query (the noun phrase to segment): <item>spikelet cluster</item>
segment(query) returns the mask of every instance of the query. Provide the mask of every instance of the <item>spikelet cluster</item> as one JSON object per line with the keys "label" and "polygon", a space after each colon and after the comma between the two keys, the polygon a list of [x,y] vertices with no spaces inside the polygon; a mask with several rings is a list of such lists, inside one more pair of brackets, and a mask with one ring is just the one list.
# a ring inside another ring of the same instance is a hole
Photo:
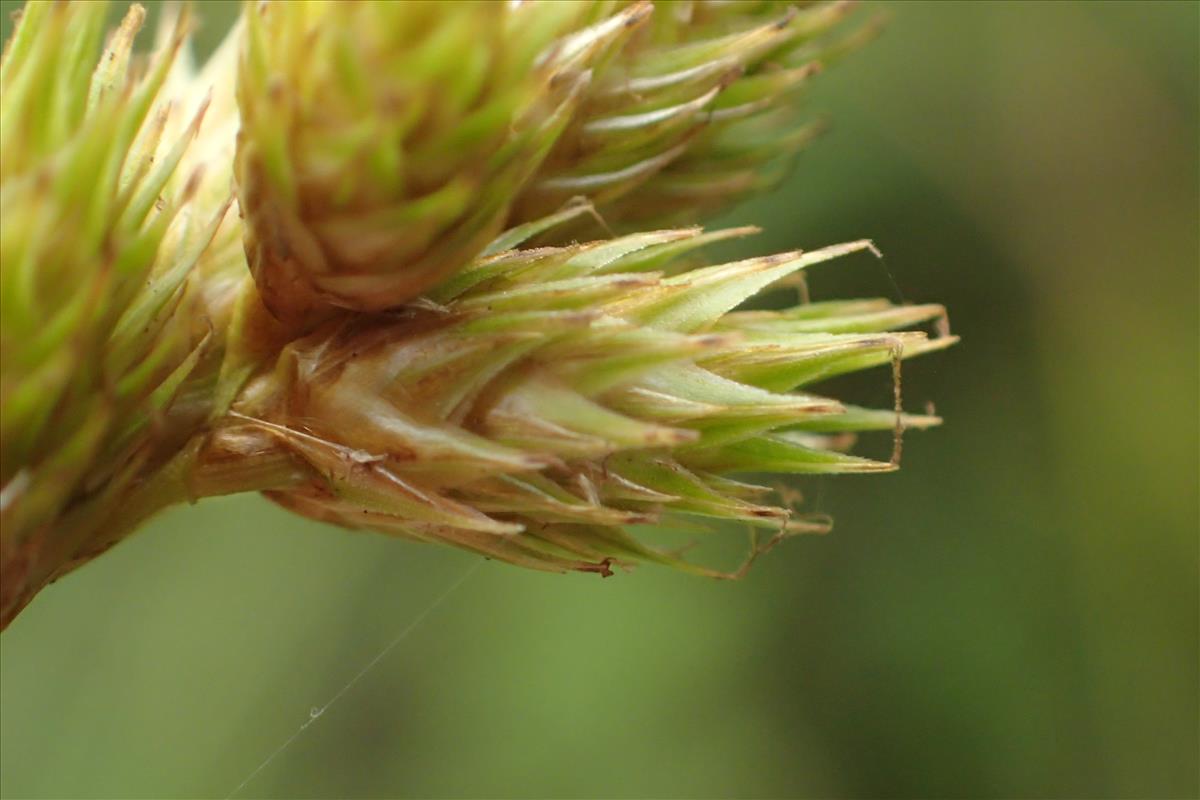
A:
{"label": "spikelet cluster", "polygon": [[[100,2],[30,3],[0,61],[0,211],[0,353],[3,357],[0,480],[0,624],[6,624],[45,584],[121,540],[161,507],[214,495],[257,490],[295,512],[338,525],[459,547],[533,569],[600,572],[646,560],[716,577],[733,575],[650,545],[638,526],[698,517],[735,521],[765,532],[752,557],[788,534],[826,531],[827,521],[792,509],[764,474],[882,472],[896,469],[900,431],[939,420],[901,412],[898,375],[901,360],[950,345],[943,307],[859,300],[793,304],[800,270],[871,247],[866,241],[711,265],[703,248],[754,231],[695,228],[700,218],[777,181],[820,124],[799,114],[796,97],[812,76],[875,32],[850,17],[851,4],[699,1],[348,2],[249,2],[227,40],[203,66],[191,62],[188,14],[169,16],[146,57],[132,49],[145,12],[135,5],[102,47],[107,10]],[[822,379],[883,364],[897,373],[892,408],[861,409],[820,393]],[[857,431],[893,430],[897,453],[881,462],[847,453]],[[778,310],[745,310],[743,303],[765,292]]]}
{"label": "spikelet cluster", "polygon": [[214,459],[235,461],[285,450],[312,470],[309,479],[268,495],[291,510],[339,525],[460,546],[496,559],[543,570],[608,572],[612,565],[648,560],[711,576],[726,575],[640,542],[627,527],[691,515],[739,521],[768,530],[765,547],[784,535],[825,531],[827,522],[780,507],[771,487],[738,481],[730,475],[885,472],[897,465],[842,453],[856,431],[931,426],[937,418],[856,408],[806,390],[816,381],[946,347],[954,338],[898,329],[945,318],[941,305],[895,306],[884,300],[813,303],[776,311],[732,311],[743,301],[807,267],[871,246],[866,241],[689,270],[689,255],[710,242],[751,232],[743,229],[706,233],[690,227],[569,246],[506,250],[483,257],[416,303],[384,318],[339,318],[286,347],[271,371],[252,381],[233,410],[231,424],[213,439]]}
{"label": "spikelet cluster", "polygon": [[556,4],[536,11],[498,2],[347,3],[330,1],[265,4],[251,12],[237,89],[243,122],[237,158],[241,205],[247,218],[247,256],[265,305],[282,320],[305,319],[327,304],[359,311],[380,311],[408,301],[467,263],[501,231],[515,192],[526,182],[566,124],[588,78],[587,65],[604,52],[620,22],[579,34],[539,60],[538,56],[588,4]]}
{"label": "spikelet cluster", "polygon": [[597,69],[570,124],[534,180],[521,193],[513,221],[527,221],[550,212],[574,195],[588,195],[610,223],[628,222],[639,226],[688,223],[720,210],[745,195],[773,187],[786,173],[794,155],[824,129],[821,119],[804,119],[796,101],[811,77],[845,53],[869,40],[879,28],[873,21],[842,32],[838,27],[854,7],[852,2],[797,4],[767,0],[700,2],[639,3],[625,7],[626,32],[614,55]]}
{"label": "spikelet cluster", "polygon": [[0,120],[0,358],[3,362],[0,423],[2,441],[0,509],[4,616],[27,600],[27,593],[55,572],[111,543],[96,527],[146,473],[162,465],[198,423],[196,409],[177,402],[217,342],[190,276],[225,218],[230,199],[228,188],[215,199],[199,165],[181,163],[203,120],[207,104],[203,95],[173,104],[167,95],[189,26],[185,15],[164,29],[152,56],[136,57],[131,48],[145,12],[135,5],[102,47],[108,11],[103,3],[34,3],[27,8],[4,55],[0,84],[4,110]]}
{"label": "spikelet cluster", "polygon": [[823,62],[863,39],[870,27],[827,41],[824,37],[851,9],[845,1],[800,8],[774,2],[648,2],[345,3],[333,1],[263,4],[252,14],[238,84],[243,121],[237,169],[242,207],[248,219],[247,255],[265,304],[277,318],[304,326],[329,306],[375,312],[409,301],[471,262],[503,228],[545,217],[576,196],[589,197],[611,223],[691,222],[749,192],[766,188],[783,176],[789,157],[812,138],[821,123],[795,124],[793,97]]}

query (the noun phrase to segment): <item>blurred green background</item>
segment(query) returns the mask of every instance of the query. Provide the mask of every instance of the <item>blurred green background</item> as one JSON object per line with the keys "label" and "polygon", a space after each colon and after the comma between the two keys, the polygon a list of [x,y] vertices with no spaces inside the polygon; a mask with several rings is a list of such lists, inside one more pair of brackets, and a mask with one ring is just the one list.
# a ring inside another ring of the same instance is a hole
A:
{"label": "blurred green background", "polygon": [[[866,256],[822,266],[810,278],[815,296],[893,294],[889,269],[906,299],[945,301],[961,346],[905,368],[905,399],[914,410],[935,399],[945,427],[909,435],[900,474],[804,482],[809,506],[835,515],[835,533],[778,548],[739,583],[713,583],[649,567],[615,578],[545,576],[485,562],[240,793],[246,797],[1196,797],[1198,793],[1198,257],[1198,4],[1190,3],[895,4],[886,36],[816,80],[808,105],[832,117],[834,131],[804,155],[786,187],[725,219],[762,223],[767,232],[743,247],[759,252],[872,236],[887,256],[883,266]],[[44,592],[1,639],[0,791],[6,797],[224,797],[478,561],[462,553],[327,530],[247,496],[169,512],[135,539]],[[887,369],[841,385],[849,396],[889,403]],[[210,42],[228,22],[231,7],[201,6]],[[886,453],[887,437],[863,445]]]}

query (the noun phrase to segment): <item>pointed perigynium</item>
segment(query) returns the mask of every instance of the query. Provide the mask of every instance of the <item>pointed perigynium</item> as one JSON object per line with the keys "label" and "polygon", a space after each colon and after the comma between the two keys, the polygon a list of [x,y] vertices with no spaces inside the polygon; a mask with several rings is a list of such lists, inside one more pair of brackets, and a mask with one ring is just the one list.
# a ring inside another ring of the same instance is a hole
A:
{"label": "pointed perigynium", "polygon": [[630,8],[588,28],[596,9],[591,3],[550,5],[532,10],[502,2],[264,3],[251,9],[237,92],[242,116],[236,169],[242,210],[247,222],[246,253],[265,305],[280,319],[303,326],[333,307],[375,312],[406,302],[470,262],[503,227],[512,200],[559,136],[590,77],[589,70],[648,8]]}
{"label": "pointed perigynium", "polygon": [[146,477],[163,467],[204,420],[207,405],[198,389],[215,369],[219,338],[194,277],[224,219],[231,199],[229,185],[190,152],[209,108],[203,91],[183,91],[188,72],[176,61],[189,25],[185,14],[163,29],[159,48],[149,58],[134,55],[131,48],[145,11],[134,5],[104,46],[108,7],[101,3],[33,3],[27,6],[3,57],[0,75],[0,218],[0,361],[0,441],[0,627],[48,580],[106,548],[130,530],[117,521]]}
{"label": "pointed perigynium", "polygon": [[385,315],[348,317],[328,324],[286,348],[272,369],[250,382],[205,457],[218,464],[249,458],[267,462],[283,453],[310,469],[310,479],[268,495],[300,514],[348,527],[373,529],[415,540],[450,544],[520,565],[554,571],[607,571],[612,564],[651,560],[710,575],[722,575],[640,542],[628,527],[684,514],[735,520],[781,535],[825,529],[823,523],[772,503],[771,489],[735,480],[739,473],[840,473],[889,471],[896,465],[842,453],[856,431],[933,425],[937,418],[860,409],[808,392],[806,386],[833,375],[888,363],[947,346],[956,339],[896,329],[945,318],[941,306],[896,306],[881,300],[805,304],[782,311],[733,311],[742,301],[813,264],[869,247],[867,241],[689,270],[688,254],[711,241],[747,232],[688,229],[642,234],[572,247],[504,251],[477,261],[419,302]]}

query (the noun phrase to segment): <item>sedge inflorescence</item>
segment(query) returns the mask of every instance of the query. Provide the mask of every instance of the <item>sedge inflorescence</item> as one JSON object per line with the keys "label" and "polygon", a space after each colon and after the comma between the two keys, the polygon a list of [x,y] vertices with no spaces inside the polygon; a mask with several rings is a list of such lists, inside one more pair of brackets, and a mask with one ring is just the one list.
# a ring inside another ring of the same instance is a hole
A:
{"label": "sedge inflorescence", "polygon": [[608,572],[644,560],[713,576],[732,576],[648,543],[637,526],[693,516],[732,520],[768,533],[754,555],[788,534],[826,531],[827,520],[799,512],[748,474],[883,472],[898,465],[846,453],[858,431],[929,427],[939,420],[891,408],[864,410],[820,393],[819,381],[951,345],[943,307],[872,300],[773,303],[779,310],[745,310],[744,302],[764,293],[790,299],[801,269],[872,247],[865,241],[717,264],[705,260],[704,247],[754,232],[695,228],[697,219],[776,182],[820,124],[799,118],[794,98],[815,74],[873,34],[874,24],[854,22],[849,3],[597,2],[573,3],[254,3],[205,65],[192,63],[187,12],[167,19],[148,58],[131,48],[144,13],[136,6],[100,49],[107,11],[97,3],[29,4],[3,57],[2,267],[3,445],[0,618],[6,623],[48,582],[102,552],[167,505],[220,494],[257,490],[297,513],[338,525],[460,547],[527,568]]}

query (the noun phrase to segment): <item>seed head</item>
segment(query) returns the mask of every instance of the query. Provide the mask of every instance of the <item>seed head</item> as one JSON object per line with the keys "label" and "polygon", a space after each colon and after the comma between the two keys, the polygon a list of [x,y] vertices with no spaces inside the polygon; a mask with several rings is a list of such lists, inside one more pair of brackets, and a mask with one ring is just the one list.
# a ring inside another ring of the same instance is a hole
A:
{"label": "seed head", "polygon": [[825,527],[770,500],[771,488],[733,480],[740,473],[850,473],[890,471],[897,465],[843,453],[857,430],[930,426],[938,419],[854,408],[806,389],[824,377],[887,363],[947,346],[953,337],[891,331],[945,316],[941,306],[894,306],[883,300],[807,304],[780,311],[732,311],[743,301],[809,266],[870,246],[863,242],[688,270],[685,255],[712,241],[749,231],[663,230],[560,248],[507,250],[477,260],[417,303],[384,317],[341,317],[288,346],[274,366],[247,385],[227,429],[215,437],[211,458],[228,461],[232,454],[288,453],[308,469],[308,478],[268,495],[293,511],[346,527],[372,529],[411,539],[451,544],[524,566],[548,570],[605,571],[612,564],[650,560],[709,575],[719,574],[639,541],[627,526],[694,515],[740,521],[784,535]]}
{"label": "seed head", "polygon": [[[752,557],[788,534],[826,531],[827,521],[795,512],[793,498],[753,474],[883,472],[897,467],[901,430],[940,422],[900,412],[900,360],[951,345],[942,306],[854,300],[742,309],[749,298],[794,290],[800,270],[872,246],[866,241],[709,266],[701,248],[755,229],[705,231],[690,225],[741,195],[771,185],[816,128],[793,118],[798,90],[821,68],[871,35],[871,24],[838,34],[848,2],[578,2],[272,2],[252,4],[212,59],[196,69],[188,51],[189,16],[170,12],[149,58],[132,50],[145,13],[136,5],[101,48],[106,6],[88,2],[30,3],[0,61],[0,451],[0,625],[6,624],[41,587],[125,537],[162,507],[207,496],[255,490],[312,519],[465,549],[535,569],[610,573],[613,566],[651,560],[709,576],[731,576],[645,542],[638,525],[696,516],[735,521],[771,533]],[[816,392],[823,378],[888,363],[896,386],[891,409],[868,411]],[[876,461],[847,453],[858,430],[892,429],[893,458]],[[608,237],[596,241],[586,228],[599,220]],[[936,321],[936,337],[912,328]]]}
{"label": "seed head", "polygon": [[574,195],[589,196],[609,223],[689,224],[749,194],[772,187],[784,176],[795,154],[824,128],[820,120],[798,121],[795,101],[811,77],[842,54],[868,39],[878,27],[872,22],[843,34],[839,26],[854,7],[852,2],[817,2],[801,8],[786,2],[687,0],[643,5],[634,29],[611,58],[597,67],[576,114],[533,181],[521,193],[512,221],[523,221],[545,215]]}
{"label": "seed head", "polygon": [[186,15],[176,16],[149,59],[133,54],[133,40],[143,22],[144,10],[135,4],[102,47],[107,8],[103,3],[31,3],[26,7],[0,65],[0,218],[0,361],[0,439],[0,507],[3,586],[0,619],[4,619],[57,570],[112,543],[97,533],[108,513],[145,473],[163,464],[197,421],[198,410],[175,405],[206,366],[216,340],[193,275],[223,220],[230,198],[228,187],[214,190],[198,160],[184,158],[203,122],[208,104],[203,93],[174,96],[168,88],[184,79],[178,63],[190,23]]}
{"label": "seed head", "polygon": [[[562,130],[591,74],[586,69],[622,31],[622,26],[571,29],[591,4],[566,4],[533,10],[498,2],[291,2],[261,4],[251,10],[237,90],[242,119],[237,162],[240,197],[247,224],[246,254],[265,304],[280,319],[303,320],[329,307],[376,312],[408,301],[470,262],[501,229],[518,188],[529,178]],[[573,34],[548,53],[545,48],[569,30]]]}

